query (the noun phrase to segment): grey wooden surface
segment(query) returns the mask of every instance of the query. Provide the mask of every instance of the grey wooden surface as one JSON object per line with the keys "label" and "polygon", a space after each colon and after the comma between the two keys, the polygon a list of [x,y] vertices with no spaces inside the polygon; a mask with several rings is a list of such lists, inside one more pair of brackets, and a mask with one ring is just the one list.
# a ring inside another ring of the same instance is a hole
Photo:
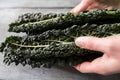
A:
{"label": "grey wooden surface", "polygon": [[81,0],[0,0],[0,7],[3,7],[1,8],[6,7],[71,7],[72,6],[73,7],[78,4]]}
{"label": "grey wooden surface", "polygon": [[[9,66],[7,66],[2,62],[3,58],[3,56],[4,55],[0,54],[0,79],[5,80],[120,80],[120,74],[117,74],[109,76],[103,76],[95,74],[83,74],[77,71],[71,67],[67,66],[63,67],[54,67],[50,69],[42,68],[37,68],[33,69],[29,66],[26,66],[24,67],[20,65],[18,66],[16,66],[13,64]],[[6,37],[11,35],[15,35],[17,34],[7,32],[8,28],[8,24],[12,22],[20,15],[26,13],[34,13],[38,12],[47,13],[51,12],[62,13],[70,11],[72,9],[67,9],[70,7],[72,7],[76,5],[81,0],[23,0],[25,1],[17,0],[0,0],[0,43],[5,40]],[[68,8],[64,8],[60,9],[56,8],[57,9],[52,9],[52,7],[68,7]],[[51,7],[51,9],[46,9],[38,8],[39,7]],[[23,8],[23,7],[27,7],[28,8]],[[37,8],[35,8],[36,6]]]}

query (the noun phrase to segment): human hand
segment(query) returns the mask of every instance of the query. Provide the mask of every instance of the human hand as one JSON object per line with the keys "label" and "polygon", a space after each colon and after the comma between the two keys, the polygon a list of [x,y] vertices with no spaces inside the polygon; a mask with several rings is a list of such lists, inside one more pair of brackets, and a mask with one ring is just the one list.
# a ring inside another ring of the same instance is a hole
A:
{"label": "human hand", "polygon": [[96,59],[90,62],[83,62],[83,63],[76,66],[74,66],[74,68],[83,73],[96,73],[104,75],[114,74],[115,73],[119,73],[120,71],[120,35],[115,35],[117,36],[112,36],[104,38],[90,37],[89,36],[85,37],[80,37],[75,40],[76,45],[82,48],[88,49],[91,50],[99,51],[104,53],[103,56]]}
{"label": "human hand", "polygon": [[88,10],[92,10],[103,9],[107,9],[120,8],[120,1],[118,0],[82,0],[80,4],[78,4],[75,8],[71,10],[71,13],[77,14],[81,12],[81,11]]}

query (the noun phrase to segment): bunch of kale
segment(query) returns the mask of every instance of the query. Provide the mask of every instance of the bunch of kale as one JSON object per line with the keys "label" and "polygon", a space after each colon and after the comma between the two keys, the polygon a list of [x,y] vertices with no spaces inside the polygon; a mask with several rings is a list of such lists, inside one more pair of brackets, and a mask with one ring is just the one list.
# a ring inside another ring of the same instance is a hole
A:
{"label": "bunch of kale", "polygon": [[105,37],[113,35],[118,34],[120,33],[120,22],[119,24],[120,16],[120,10],[119,9],[115,10],[104,10],[90,11],[80,12],[82,13],[76,15],[69,13],[60,14],[56,14],[50,13],[51,14],[33,13],[27,13],[20,16],[19,16],[17,20],[9,25],[9,32],[14,32],[18,33],[22,32],[27,34],[23,36],[11,36],[6,38],[5,42],[1,43],[0,50],[4,55],[4,63],[10,65],[11,63],[15,63],[16,65],[20,64],[24,65],[22,66],[29,65],[33,67],[33,68],[38,67],[50,67],[54,65],[58,65],[62,66],[69,65],[71,66],[76,65],[84,61],[87,61],[92,60],[103,55],[101,54],[103,53],[99,52],[93,51],[80,48],[75,45],[74,41],[77,37],[82,36],[88,36]]}

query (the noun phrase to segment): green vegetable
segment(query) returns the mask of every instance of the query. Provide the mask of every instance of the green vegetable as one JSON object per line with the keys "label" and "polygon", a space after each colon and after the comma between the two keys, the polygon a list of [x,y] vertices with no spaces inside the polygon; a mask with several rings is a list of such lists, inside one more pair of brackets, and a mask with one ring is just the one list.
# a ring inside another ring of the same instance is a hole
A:
{"label": "green vegetable", "polygon": [[[19,42],[20,40],[21,39],[13,36],[7,38],[4,44],[6,44],[6,46],[5,46],[3,51],[1,52],[4,52],[4,62],[9,65],[10,64],[14,62],[17,66],[20,63],[24,65],[28,65],[27,64],[32,66],[33,67],[32,65],[34,65],[34,67],[37,67],[39,66],[39,67],[43,65],[49,64],[49,68],[50,67],[53,65],[57,65],[62,64],[62,66],[65,66],[67,64],[71,65],[75,65],[81,62],[88,60],[94,59],[101,56],[102,54],[99,52],[92,51],[79,48],[76,46],[75,46],[74,42],[57,42],[53,41],[51,42],[50,40],[49,44],[46,42],[47,45],[43,44],[45,45],[36,45],[34,40],[34,43],[30,45],[30,43],[24,42],[23,45]],[[37,66],[36,65],[36,63],[39,63],[39,65]],[[34,62],[31,64],[29,63]],[[50,59],[50,63],[49,61]],[[92,55],[93,54],[95,55]]]}
{"label": "green vegetable", "polygon": [[22,42],[20,43],[27,41],[25,42],[30,42],[30,44],[34,41],[39,42],[43,40],[50,40],[65,41],[70,41],[68,42],[72,41],[76,40],[74,39],[80,36],[91,36],[104,37],[113,35],[118,34],[120,33],[119,28],[120,30],[120,23],[108,24],[99,25],[95,24],[89,24],[87,23],[81,26],[75,25],[74,25],[65,29],[61,30],[62,29],[54,30],[56,29],[49,30],[37,35],[29,35],[29,36],[27,35],[20,38]]}
{"label": "green vegetable", "polygon": [[64,15],[57,17],[53,18],[55,17],[52,18],[33,22],[24,23],[20,25],[16,25],[12,26],[12,24],[9,29],[10,32],[26,32],[28,34],[39,34],[45,31],[53,29],[63,29],[73,25],[81,25],[85,23],[94,23],[98,21],[98,23],[105,23],[112,22],[116,21],[116,22],[120,20],[119,15],[120,17],[120,10],[97,10],[99,11],[83,12],[77,15],[74,15],[70,13],[68,13]]}
{"label": "green vegetable", "polygon": [[120,32],[120,21],[119,23],[120,17],[120,9],[115,9],[117,10],[105,10],[89,11],[91,12],[86,11],[76,15],[70,13],[64,14],[46,14],[46,15],[39,13],[30,14],[30,13],[25,14],[19,17],[18,20],[10,24],[9,31],[12,32],[26,32],[27,34],[23,36],[11,36],[6,38],[5,42],[2,43],[0,47],[0,53],[1,51],[4,55],[4,63],[10,65],[11,63],[15,63],[16,65],[21,64],[24,66],[29,65],[34,68],[37,67],[50,67],[54,65],[66,66],[67,65],[73,66],[83,62],[86,61],[92,60],[98,57],[101,57],[103,53],[95,51],[83,49],[76,46],[74,42],[75,39],[80,36],[88,36],[105,37],[119,34]]}
{"label": "green vegetable", "polygon": [[14,26],[19,25],[24,23],[33,22],[44,20],[57,17],[65,15],[61,13],[62,14],[49,13],[49,14],[35,13],[27,13],[25,14],[24,14],[18,17],[18,19],[14,22],[9,25],[10,26]]}

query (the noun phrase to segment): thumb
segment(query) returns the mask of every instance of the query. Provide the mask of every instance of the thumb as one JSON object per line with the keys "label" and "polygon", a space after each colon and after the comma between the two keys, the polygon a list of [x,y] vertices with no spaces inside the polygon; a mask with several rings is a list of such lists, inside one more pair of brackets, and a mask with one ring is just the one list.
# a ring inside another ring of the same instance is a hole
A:
{"label": "thumb", "polygon": [[81,12],[82,11],[86,10],[94,1],[95,0],[82,0],[80,4],[78,4],[75,8],[71,10],[71,13],[77,14]]}
{"label": "thumb", "polygon": [[105,49],[109,44],[107,39],[94,37],[90,36],[92,37],[80,37],[75,40],[75,44],[79,47],[91,50],[99,51],[105,53],[107,52],[105,50],[107,49]]}

